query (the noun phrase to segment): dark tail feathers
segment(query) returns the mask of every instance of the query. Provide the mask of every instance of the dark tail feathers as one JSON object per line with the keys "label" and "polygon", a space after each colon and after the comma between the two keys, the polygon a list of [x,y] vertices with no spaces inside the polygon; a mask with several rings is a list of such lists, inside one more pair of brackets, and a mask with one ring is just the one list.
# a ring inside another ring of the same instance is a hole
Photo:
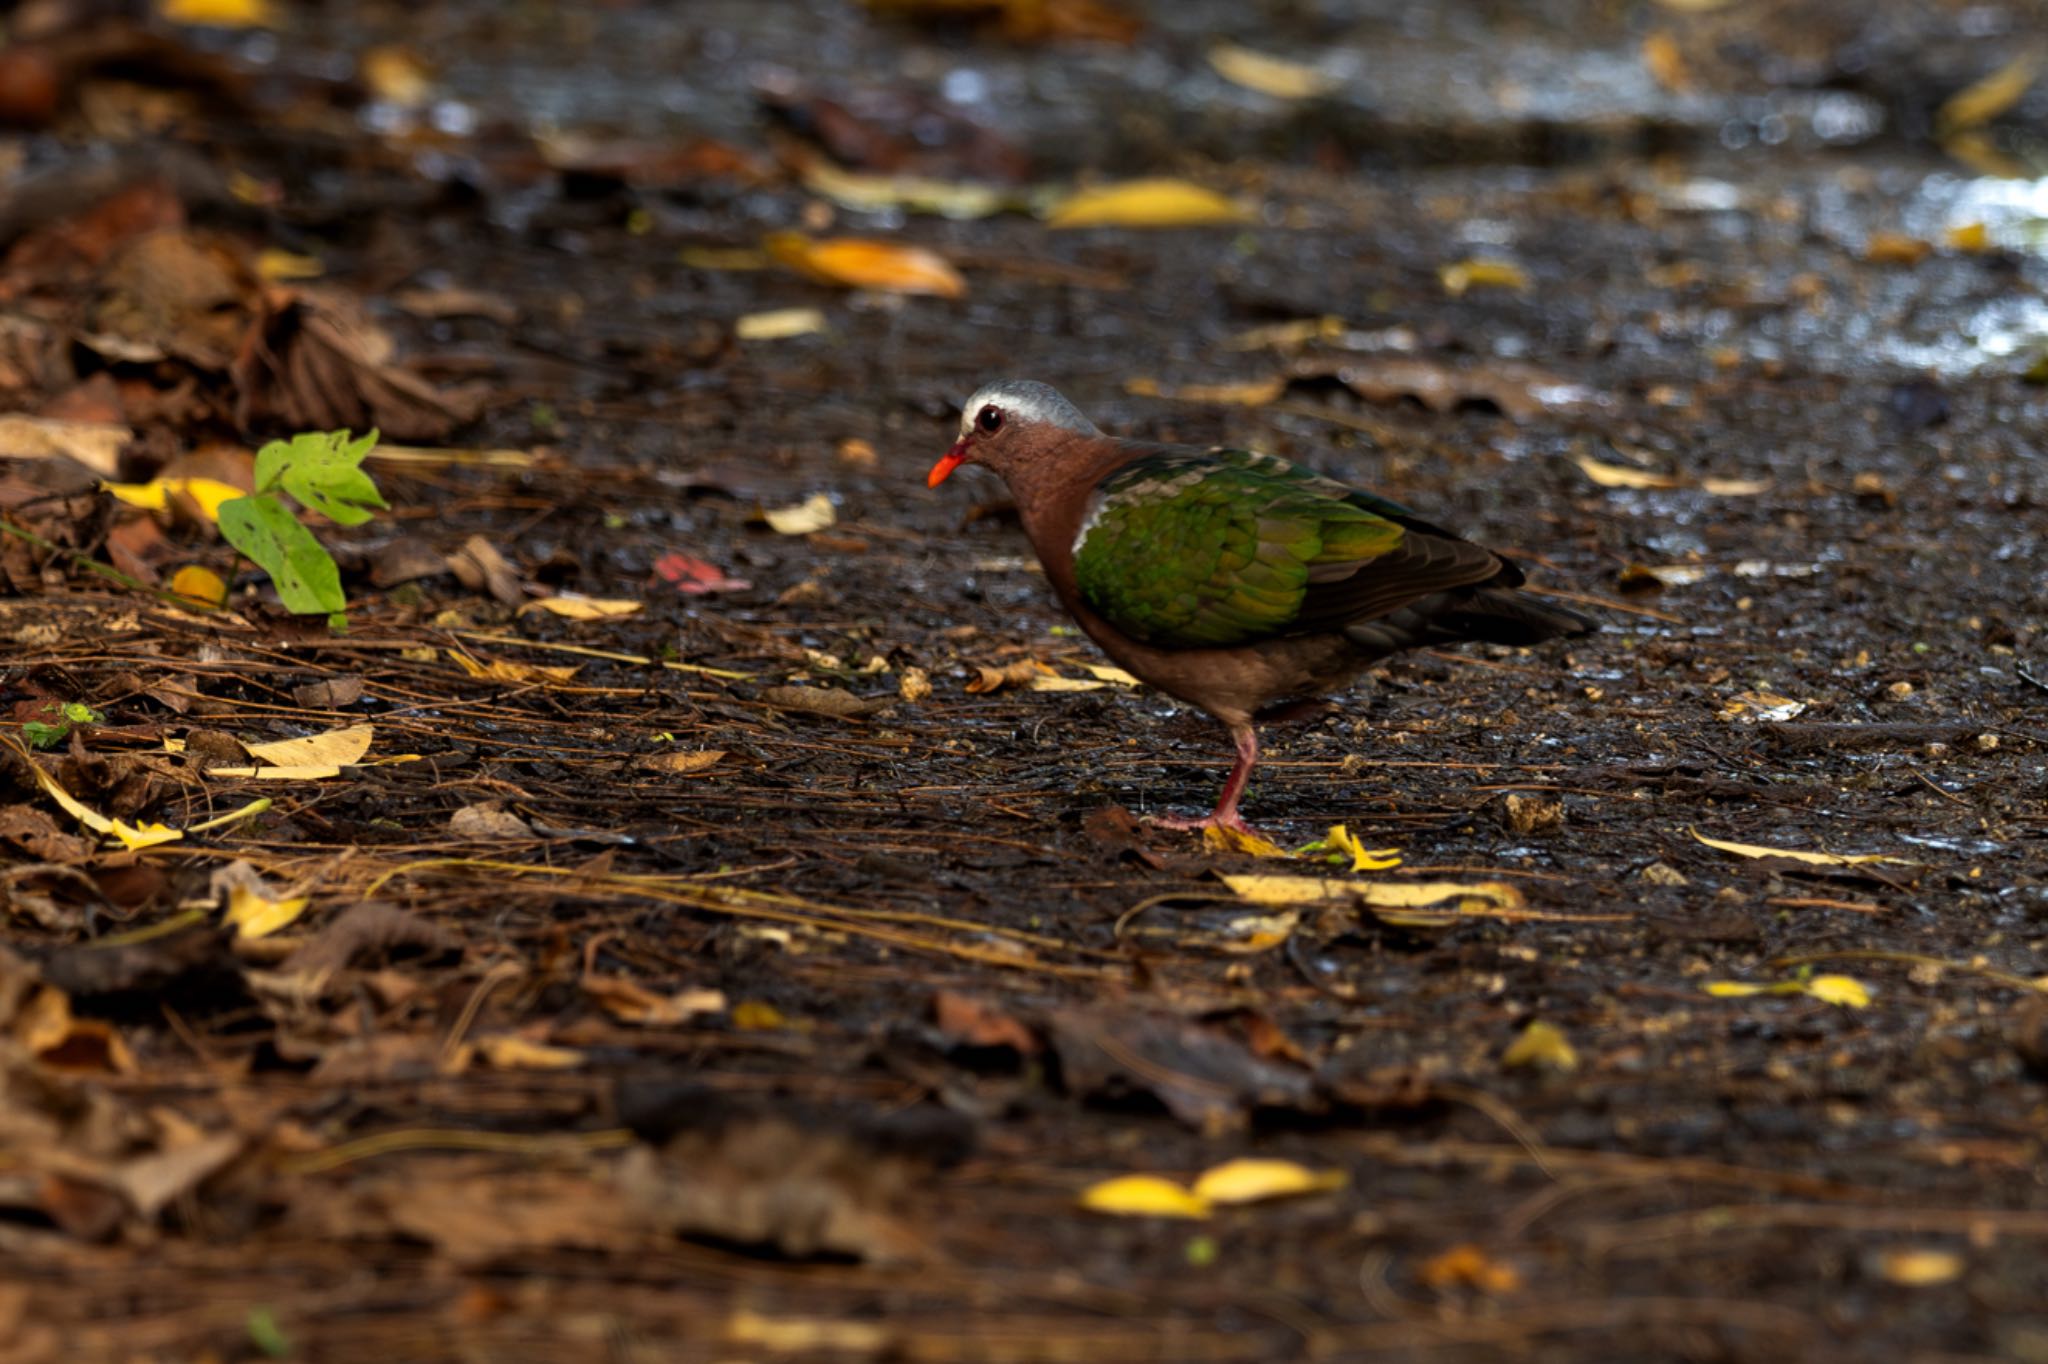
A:
{"label": "dark tail feathers", "polygon": [[1448,609],[1436,614],[1429,625],[1453,637],[1512,646],[1532,646],[1556,637],[1582,635],[1596,631],[1601,623],[1591,617],[1513,589],[1484,588],[1454,598]]}

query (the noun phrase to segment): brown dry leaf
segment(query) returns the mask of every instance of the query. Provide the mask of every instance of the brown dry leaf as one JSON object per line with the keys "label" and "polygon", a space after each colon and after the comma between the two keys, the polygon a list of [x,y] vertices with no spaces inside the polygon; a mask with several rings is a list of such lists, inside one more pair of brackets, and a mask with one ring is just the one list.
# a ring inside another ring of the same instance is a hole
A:
{"label": "brown dry leaf", "polygon": [[525,598],[518,574],[492,543],[480,534],[470,536],[456,553],[447,557],[446,566],[469,591],[487,590],[493,599],[508,605],[517,604]]}
{"label": "brown dry leaf", "polygon": [[532,838],[535,832],[526,822],[503,808],[501,803],[493,801],[465,806],[452,813],[448,821],[448,832],[455,838],[477,841]]}
{"label": "brown dry leaf", "polygon": [[280,971],[323,979],[402,949],[433,956],[462,953],[462,943],[450,930],[431,920],[392,905],[371,901],[351,906],[280,963]]}
{"label": "brown dry leaf", "polygon": [[954,991],[940,990],[933,998],[934,1025],[953,1045],[977,1048],[1007,1048],[1027,1057],[1043,1050],[1038,1037],[1028,1026],[989,1003]]}
{"label": "brown dry leaf", "polygon": [[68,458],[106,479],[116,475],[120,451],[135,439],[135,433],[124,424],[113,422],[59,420],[15,414],[0,415],[0,458],[25,459]]}
{"label": "brown dry leaf", "polygon": [[51,985],[36,986],[13,1019],[9,1032],[40,1064],[58,1072],[86,1075],[134,1074],[137,1069],[133,1056],[113,1026],[101,1020],[74,1018],[67,994]]}
{"label": "brown dry leaf", "polygon": [[1342,84],[1341,78],[1310,65],[1281,59],[1228,42],[1220,42],[1210,48],[1207,59],[1212,68],[1233,84],[1282,100],[1306,100],[1326,94]]}
{"label": "brown dry leaf", "polygon": [[365,320],[347,317],[334,300],[284,293],[264,298],[264,312],[233,353],[228,369],[237,389],[234,417],[243,430],[272,425],[296,430],[377,429],[394,441],[439,442],[482,412],[483,396],[481,389],[442,390],[389,362],[390,341]]}
{"label": "brown dry leaf", "polygon": [[649,769],[673,775],[686,775],[704,772],[722,762],[728,755],[727,750],[672,750],[644,756],[640,761],[640,765]]}
{"label": "brown dry leaf", "polygon": [[496,1070],[533,1070],[552,1071],[578,1068],[586,1062],[585,1054],[573,1049],[543,1044],[515,1034],[497,1034],[477,1038],[470,1044],[475,1054]]}
{"label": "brown dry leaf", "polygon": [[965,690],[971,694],[987,694],[1006,687],[1028,685],[1040,677],[1057,675],[1054,670],[1037,660],[1026,658],[998,667],[976,664],[977,676],[966,683]]}
{"label": "brown dry leaf", "polygon": [[1642,57],[1646,67],[1658,85],[1668,91],[1679,93],[1689,90],[1694,83],[1679,43],[1672,34],[1664,30],[1656,30],[1644,37],[1641,47]]}
{"label": "brown dry leaf", "polygon": [[1235,224],[1252,220],[1252,210],[1204,186],[1187,181],[1167,178],[1149,178],[1109,184],[1078,190],[1052,205],[1046,215],[1047,226],[1054,229],[1099,227],[1162,228]]}
{"label": "brown dry leaf", "polygon": [[1934,247],[1927,241],[1897,232],[1874,231],[1865,240],[1864,259],[1872,264],[1911,266],[1917,265],[1932,253]]}
{"label": "brown dry leaf", "polygon": [[167,1205],[191,1191],[238,1157],[248,1144],[240,1133],[225,1132],[198,1137],[128,1161],[111,1171],[106,1182],[121,1194],[140,1217],[153,1220]]}
{"label": "brown dry leaf", "polygon": [[1182,1122],[1213,1135],[1242,1129],[1253,1108],[1283,1108],[1301,1112],[1317,1110],[1320,1100],[1310,1073],[1261,1058],[1224,1032],[1178,1016],[1111,1007],[1063,1009],[1048,1019],[1048,1037],[1059,1059],[1062,1083],[1075,1096],[1126,1097],[1133,1093],[1150,1093]]}
{"label": "brown dry leaf", "polygon": [[360,675],[351,674],[300,685],[293,688],[292,696],[296,704],[306,709],[337,709],[355,704],[365,693],[365,679]]}
{"label": "brown dry leaf", "polygon": [[966,294],[966,282],[948,262],[930,250],[914,245],[860,238],[813,239],[799,233],[781,232],[769,235],[763,246],[775,261],[818,282],[881,292],[959,298]]}
{"label": "brown dry leaf", "polygon": [[520,314],[517,305],[503,295],[459,287],[402,289],[394,293],[390,299],[399,309],[415,317],[430,319],[457,317],[479,317],[508,326],[518,321]]}
{"label": "brown dry leaf", "polygon": [[1410,399],[1435,412],[1451,412],[1469,403],[1487,403],[1516,419],[1529,419],[1552,409],[1585,406],[1595,402],[1595,395],[1587,388],[1548,371],[1517,362],[1495,361],[1482,366],[1460,367],[1422,357],[1393,355],[1339,359],[1311,355],[1294,362],[1288,372],[1291,380],[1333,378],[1370,403],[1391,404]]}
{"label": "brown dry leaf", "polygon": [[645,1026],[675,1026],[688,1022],[702,1014],[723,1012],[728,1006],[723,992],[710,989],[689,989],[670,995],[658,994],[626,978],[587,974],[579,981],[582,991],[619,1022]]}
{"label": "brown dry leaf", "polygon": [[505,660],[480,661],[459,650],[450,650],[449,655],[468,676],[518,684],[536,683],[541,684],[568,682],[574,678],[581,665],[534,665]]}
{"label": "brown dry leaf", "polygon": [[518,614],[524,615],[536,611],[543,611],[569,620],[586,621],[617,618],[636,614],[644,609],[644,604],[636,600],[595,598],[572,595],[563,595],[539,599],[528,603],[520,608]]}
{"label": "brown dry leaf", "polygon": [[310,1194],[294,1200],[290,1216],[307,1224],[302,1230],[332,1236],[360,1237],[368,1233],[387,1239],[395,1232],[435,1247],[457,1266],[484,1265],[509,1255],[564,1249],[626,1253],[653,1248],[645,1215],[612,1184],[581,1173],[546,1170],[524,1170],[476,1175],[413,1176],[353,1182],[344,1196],[327,1201]]}
{"label": "brown dry leaf", "polygon": [[276,766],[339,767],[357,764],[367,753],[375,737],[375,725],[361,724],[294,739],[243,745],[249,755],[261,762]]}
{"label": "brown dry leaf", "polygon": [[862,698],[840,689],[802,686],[776,686],[763,689],[759,696],[762,701],[776,708],[843,718],[859,718],[893,705],[894,697]]}
{"label": "brown dry leaf", "polygon": [[1417,1269],[1417,1277],[1426,1286],[1440,1290],[1455,1288],[1470,1289],[1495,1296],[1516,1292],[1522,1285],[1521,1273],[1512,1266],[1493,1259],[1477,1245],[1461,1244],[1427,1260]]}

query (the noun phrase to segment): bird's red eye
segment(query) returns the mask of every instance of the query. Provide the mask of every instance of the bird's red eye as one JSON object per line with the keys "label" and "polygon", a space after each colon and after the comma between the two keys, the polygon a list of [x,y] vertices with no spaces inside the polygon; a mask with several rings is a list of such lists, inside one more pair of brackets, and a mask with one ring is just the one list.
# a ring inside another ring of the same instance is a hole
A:
{"label": "bird's red eye", "polygon": [[976,426],[984,433],[993,434],[1001,428],[1004,418],[1002,410],[993,404],[982,407],[976,418]]}

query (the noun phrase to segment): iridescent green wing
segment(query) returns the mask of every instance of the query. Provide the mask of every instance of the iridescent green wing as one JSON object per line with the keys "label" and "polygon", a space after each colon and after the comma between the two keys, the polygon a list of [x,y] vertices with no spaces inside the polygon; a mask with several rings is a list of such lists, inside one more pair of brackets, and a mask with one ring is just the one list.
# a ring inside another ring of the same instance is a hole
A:
{"label": "iridescent green wing", "polygon": [[1308,629],[1325,629],[1330,608],[1346,611],[1349,601],[1420,595],[1394,578],[1383,579],[1382,590],[1362,594],[1341,589],[1380,563],[1413,559],[1403,548],[1412,533],[1400,523],[1351,499],[1351,490],[1272,457],[1237,451],[1151,454],[1106,479],[1076,544],[1075,572],[1083,600],[1119,630],[1161,647],[1229,646]]}

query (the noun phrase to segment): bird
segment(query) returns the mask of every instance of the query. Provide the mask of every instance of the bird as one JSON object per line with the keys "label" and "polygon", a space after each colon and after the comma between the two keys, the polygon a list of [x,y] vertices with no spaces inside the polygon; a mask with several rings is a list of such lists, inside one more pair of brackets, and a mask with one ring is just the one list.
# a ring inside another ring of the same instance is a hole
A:
{"label": "bird", "polygon": [[1155,817],[1161,827],[1254,832],[1240,814],[1240,802],[1259,754],[1255,717],[1273,705],[1338,690],[1380,659],[1409,648],[1479,641],[1522,647],[1598,629],[1592,618],[1520,591],[1525,575],[1512,561],[1387,500],[1271,454],[1130,440],[1105,435],[1054,387],[1014,378],[983,385],[963,406],[956,441],[928,472],[933,489],[964,464],[984,465],[1006,483],[1030,542],[1061,604],[1102,651],[1140,681],[1206,712],[1227,728],[1237,756],[1213,812],[1204,818]]}

